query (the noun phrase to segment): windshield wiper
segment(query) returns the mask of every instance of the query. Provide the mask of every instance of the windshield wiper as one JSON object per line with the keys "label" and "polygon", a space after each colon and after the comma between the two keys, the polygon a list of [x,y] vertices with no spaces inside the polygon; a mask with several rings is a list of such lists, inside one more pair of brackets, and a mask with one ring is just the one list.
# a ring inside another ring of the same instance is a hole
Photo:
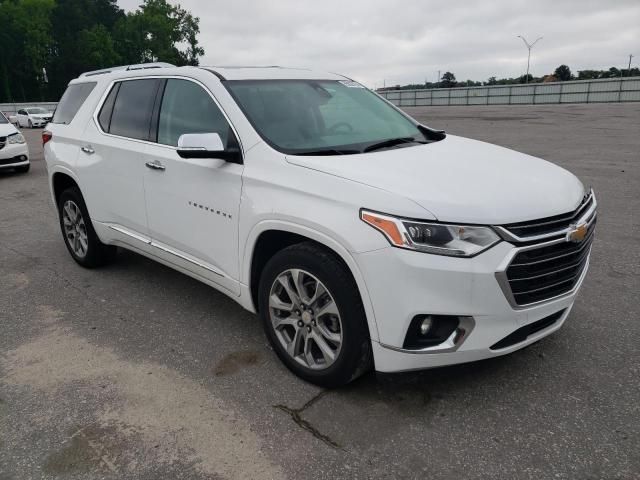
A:
{"label": "windshield wiper", "polygon": [[293,153],[293,155],[312,156],[323,156],[340,155],[345,155],[362,153],[358,150],[348,149],[349,150],[331,149],[322,149],[320,150],[306,151],[297,153]]}
{"label": "windshield wiper", "polygon": [[398,145],[409,143],[418,143],[423,144],[427,142],[418,141],[413,137],[400,137],[386,140],[372,144],[363,149],[363,153],[369,152],[384,148],[392,147]]}

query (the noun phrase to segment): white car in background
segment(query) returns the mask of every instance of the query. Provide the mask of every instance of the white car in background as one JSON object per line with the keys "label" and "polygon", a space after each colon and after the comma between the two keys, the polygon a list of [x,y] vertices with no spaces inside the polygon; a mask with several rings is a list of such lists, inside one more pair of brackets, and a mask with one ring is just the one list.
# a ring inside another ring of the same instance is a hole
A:
{"label": "white car in background", "polygon": [[24,173],[28,171],[30,166],[29,159],[29,153],[25,138],[7,118],[0,111],[0,170],[9,169]]}
{"label": "white car in background", "polygon": [[538,158],[426,127],[360,84],[344,76],[300,69],[183,67],[155,64],[114,68],[82,75],[71,82],[42,136],[50,186],[65,244],[74,260],[84,267],[96,267],[112,260],[118,245],[159,261],[216,288],[262,318],[267,337],[286,366],[306,380],[328,387],[344,384],[371,368],[384,372],[412,370],[473,361],[511,353],[557,331],[567,319],[587,271],[596,221],[595,193],[566,170]]}
{"label": "white car in background", "polygon": [[30,107],[18,110],[16,117],[18,126],[23,127],[35,128],[36,127],[43,127],[51,121],[53,114],[41,107]]}

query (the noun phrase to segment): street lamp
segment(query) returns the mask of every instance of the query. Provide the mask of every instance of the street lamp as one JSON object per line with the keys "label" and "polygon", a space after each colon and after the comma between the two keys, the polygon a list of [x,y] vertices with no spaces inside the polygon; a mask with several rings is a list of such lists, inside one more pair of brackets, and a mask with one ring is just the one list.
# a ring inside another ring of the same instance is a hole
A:
{"label": "street lamp", "polygon": [[530,62],[531,50],[536,43],[544,37],[540,37],[536,39],[533,43],[529,44],[526,39],[522,36],[518,35],[517,37],[522,39],[526,46],[528,50],[527,68],[526,75],[525,83],[528,83],[528,81]]}

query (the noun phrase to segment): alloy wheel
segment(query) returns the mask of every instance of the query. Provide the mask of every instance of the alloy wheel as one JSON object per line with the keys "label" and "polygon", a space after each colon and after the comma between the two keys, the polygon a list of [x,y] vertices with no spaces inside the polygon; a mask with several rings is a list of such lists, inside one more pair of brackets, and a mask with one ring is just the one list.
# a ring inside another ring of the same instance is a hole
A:
{"label": "alloy wheel", "polygon": [[88,238],[86,225],[80,209],[76,203],[71,200],[66,200],[63,206],[62,214],[65,238],[70,248],[77,257],[82,258],[86,256],[88,248]]}
{"label": "alloy wheel", "polygon": [[288,269],[277,276],[271,287],[269,297],[269,314],[272,326],[279,342],[290,357],[305,367],[316,370],[322,370],[331,366],[339,356],[343,338],[342,320],[335,300],[325,285],[316,277],[310,273],[301,269]]}

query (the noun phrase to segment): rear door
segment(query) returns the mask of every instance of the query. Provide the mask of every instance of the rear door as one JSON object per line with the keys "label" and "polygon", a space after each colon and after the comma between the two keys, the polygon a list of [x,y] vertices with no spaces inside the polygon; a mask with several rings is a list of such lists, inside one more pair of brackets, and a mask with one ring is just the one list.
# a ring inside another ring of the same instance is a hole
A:
{"label": "rear door", "polygon": [[84,141],[77,165],[77,172],[85,189],[83,193],[91,210],[92,219],[104,223],[108,227],[123,235],[120,240],[140,248],[139,242],[149,243],[143,180],[145,172],[145,151],[148,145],[152,110],[160,81],[154,78],[137,79],[126,79],[113,83],[101,106],[95,121],[89,121],[83,137]]}
{"label": "rear door", "polygon": [[182,159],[177,153],[176,148],[180,135],[187,133],[218,133],[225,146],[238,145],[237,138],[226,117],[210,92],[200,83],[185,78],[168,78],[165,83],[155,117],[156,144],[150,144],[145,151],[145,163],[152,166],[145,170],[145,186],[149,231],[153,244],[167,260],[179,264],[224,287],[235,294],[239,294],[238,276],[238,218],[242,181],[243,165],[226,162],[220,159]]}

